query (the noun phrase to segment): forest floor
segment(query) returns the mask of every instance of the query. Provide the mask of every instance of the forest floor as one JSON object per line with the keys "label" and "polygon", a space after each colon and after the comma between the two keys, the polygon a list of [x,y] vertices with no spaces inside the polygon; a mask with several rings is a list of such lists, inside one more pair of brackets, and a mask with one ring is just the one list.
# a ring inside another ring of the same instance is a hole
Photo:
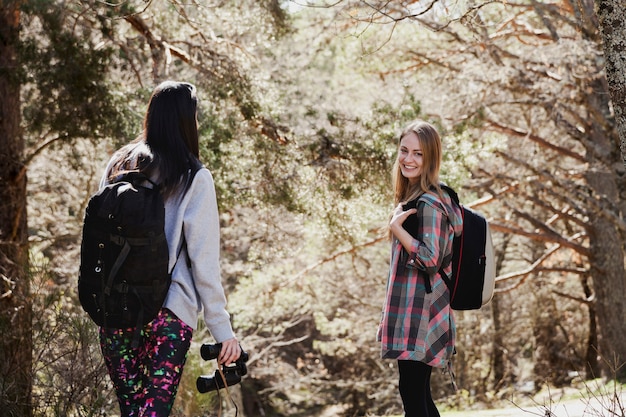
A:
{"label": "forest floor", "polygon": [[543,391],[534,396],[519,403],[511,402],[511,406],[506,408],[459,411],[449,411],[440,413],[442,417],[523,417],[527,416],[552,417],[626,417],[626,391],[623,386],[599,386],[599,389],[592,389],[588,386],[582,390],[578,388],[568,388]]}
{"label": "forest floor", "polygon": [[522,417],[526,416],[553,417],[592,417],[625,416],[623,408],[615,410],[609,399],[604,399],[601,402],[596,399],[584,399],[580,398],[573,400],[566,400],[557,402],[550,404],[539,404],[528,406],[513,406],[509,408],[480,410],[442,412],[441,417],[468,417],[472,416],[489,417]]}
{"label": "forest floor", "polygon": [[[586,381],[575,386],[562,388],[545,388],[533,396],[521,395],[519,400],[513,400],[500,402],[501,406],[497,408],[490,408],[478,404],[464,410],[446,411],[440,410],[441,417],[626,417],[626,385],[616,385],[612,382],[606,384],[599,380]],[[334,417],[342,415],[345,410],[341,405],[334,405],[325,409],[318,417]],[[386,417],[403,417],[403,415],[387,415]]]}

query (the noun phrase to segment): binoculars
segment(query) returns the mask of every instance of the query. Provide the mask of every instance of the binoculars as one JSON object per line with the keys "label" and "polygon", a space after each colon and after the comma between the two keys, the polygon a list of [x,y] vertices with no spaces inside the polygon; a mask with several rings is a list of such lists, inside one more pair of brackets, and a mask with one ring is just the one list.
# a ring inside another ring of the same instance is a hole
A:
{"label": "binoculars", "polygon": [[[196,383],[197,389],[200,393],[204,393],[216,390],[239,383],[242,377],[247,374],[247,368],[246,363],[249,357],[248,353],[242,349],[240,357],[232,364],[228,366],[222,364],[222,373],[216,370],[213,375],[203,375],[198,377]],[[205,360],[212,360],[218,357],[222,347],[221,343],[216,344],[203,344],[200,349],[201,357]],[[223,373],[224,378],[221,377]]]}

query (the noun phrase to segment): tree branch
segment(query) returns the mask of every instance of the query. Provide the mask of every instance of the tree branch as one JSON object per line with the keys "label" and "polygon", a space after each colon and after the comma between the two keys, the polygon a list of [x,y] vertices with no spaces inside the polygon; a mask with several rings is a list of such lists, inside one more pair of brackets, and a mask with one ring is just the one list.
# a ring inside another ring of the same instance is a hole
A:
{"label": "tree branch", "polygon": [[503,125],[491,119],[485,122],[487,126],[491,126],[492,130],[512,136],[529,139],[543,147],[552,150],[561,154],[577,160],[581,162],[585,162],[585,158],[581,155],[568,149],[555,145],[540,137],[532,134],[521,129]]}
{"label": "tree branch", "polygon": [[25,167],[29,165],[35,157],[55,142],[65,140],[68,138],[68,135],[65,133],[50,139],[46,140],[41,144],[24,159],[24,165]]}
{"label": "tree branch", "polygon": [[285,286],[290,284],[291,282],[299,280],[303,276],[322,265],[332,261],[344,255],[354,253],[359,250],[366,247],[372,246],[382,241],[387,239],[387,236],[382,236],[377,238],[356,246],[335,253],[327,257],[322,259],[315,263],[307,267],[301,271],[292,278],[283,283],[281,286]]}
{"label": "tree branch", "polygon": [[573,296],[556,290],[552,290],[553,293],[562,297],[570,299],[579,302],[583,304],[590,305],[594,303],[595,301],[595,297],[593,294],[591,297],[585,298]]}
{"label": "tree branch", "polygon": [[496,277],[496,283],[506,281],[517,278],[521,278],[518,282],[510,286],[503,288],[496,288],[494,292],[499,293],[508,292],[514,289],[519,287],[531,274],[537,270],[542,263],[546,261],[549,257],[560,249],[561,245],[557,244],[547,251],[531,265],[523,270],[507,274]]}
{"label": "tree branch", "polygon": [[[535,241],[551,243],[556,243],[573,250],[578,253],[585,256],[589,256],[590,252],[588,248],[584,246],[575,244],[572,238],[565,238],[559,235],[552,235],[541,234],[534,232],[528,232],[520,228],[506,225],[501,223],[490,221],[489,226],[491,230],[503,233],[510,233],[528,238]],[[581,232],[573,236],[579,237],[583,236],[587,235]]]}

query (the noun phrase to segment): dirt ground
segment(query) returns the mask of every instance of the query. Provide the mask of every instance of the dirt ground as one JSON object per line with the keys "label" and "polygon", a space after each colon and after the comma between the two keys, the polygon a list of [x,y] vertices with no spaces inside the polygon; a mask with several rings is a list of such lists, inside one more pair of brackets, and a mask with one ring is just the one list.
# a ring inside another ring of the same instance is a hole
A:
{"label": "dirt ground", "polygon": [[598,391],[586,389],[582,391],[573,389],[559,390],[559,392],[541,393],[537,395],[530,401],[525,401],[523,405],[511,403],[511,407],[499,409],[444,412],[440,413],[442,417],[472,417],[476,416],[485,417],[530,417],[534,416],[545,417],[626,417],[626,391],[622,391],[622,386],[615,389],[609,389],[605,388]]}
{"label": "dirt ground", "polygon": [[[626,385],[615,385],[611,383],[607,384],[599,380],[583,382],[571,387],[563,388],[545,388],[531,398],[524,396],[518,401],[511,400],[506,402],[510,405],[502,408],[493,409],[477,408],[469,410],[449,411],[440,411],[442,417],[626,417]],[[319,417],[333,417],[345,415],[345,408],[340,405],[328,406],[322,413],[315,415]],[[403,415],[389,415],[383,417],[403,417]]]}

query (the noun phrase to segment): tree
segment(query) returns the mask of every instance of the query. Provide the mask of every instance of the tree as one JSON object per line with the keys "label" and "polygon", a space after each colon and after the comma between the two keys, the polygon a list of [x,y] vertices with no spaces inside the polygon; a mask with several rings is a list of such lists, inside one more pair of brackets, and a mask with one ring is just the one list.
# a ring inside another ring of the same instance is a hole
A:
{"label": "tree", "polygon": [[618,0],[596,0],[595,3],[598,20],[603,40],[605,59],[606,57],[606,70],[610,94],[614,109],[617,128],[621,143],[622,160],[626,166],[626,55],[623,53],[626,48],[626,12],[623,7],[623,4]]}
{"label": "tree", "polygon": [[18,52],[20,31],[20,11],[21,1],[3,1],[0,8],[0,220],[0,331],[3,335],[0,341],[0,355],[3,359],[0,368],[0,407],[6,415],[32,416],[30,400],[32,381],[31,305],[28,272],[28,239],[26,209],[26,168],[23,161],[24,145],[21,127],[20,98],[20,85]]}

